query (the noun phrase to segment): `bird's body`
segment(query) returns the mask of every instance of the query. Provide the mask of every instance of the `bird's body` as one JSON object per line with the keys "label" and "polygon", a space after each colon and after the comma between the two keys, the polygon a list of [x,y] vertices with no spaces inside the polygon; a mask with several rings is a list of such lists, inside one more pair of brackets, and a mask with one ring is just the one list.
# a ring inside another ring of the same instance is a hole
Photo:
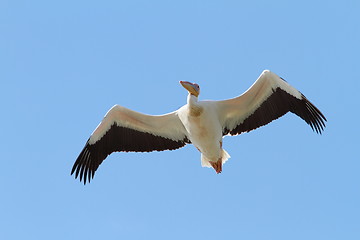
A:
{"label": "bird's body", "polygon": [[[223,153],[222,144],[222,140],[223,136],[222,131],[222,127],[216,112],[213,101],[198,101],[196,97],[190,94],[188,97],[188,104],[178,110],[179,117],[186,130],[188,138],[191,142],[201,153],[201,158],[202,166],[211,167],[215,163],[219,161],[222,163],[226,161],[228,157],[227,152]],[[219,164],[219,169],[215,169],[218,173],[221,172],[221,168],[222,164]]]}
{"label": "bird's body", "polygon": [[198,101],[200,89],[197,84],[181,81],[182,86],[188,90],[187,104],[176,111],[163,115],[156,116],[139,113],[118,105],[110,109],[102,121],[94,131],[76,161],[72,169],[72,174],[75,173],[75,177],[80,176],[80,181],[84,178],[84,184],[92,178],[95,172],[104,159],[110,154],[117,151],[127,152],[131,151],[142,152],[173,150],[191,143],[201,152],[201,158],[202,166],[214,168],[217,173],[221,173],[223,164],[230,157],[223,147],[223,135],[236,135],[253,130],[268,123],[290,111],[296,114],[308,123],[317,133],[321,133],[325,125],[326,118],[314,105],[307,100],[305,96],[271,71],[265,70],[254,84],[243,94],[236,98],[220,101]]}

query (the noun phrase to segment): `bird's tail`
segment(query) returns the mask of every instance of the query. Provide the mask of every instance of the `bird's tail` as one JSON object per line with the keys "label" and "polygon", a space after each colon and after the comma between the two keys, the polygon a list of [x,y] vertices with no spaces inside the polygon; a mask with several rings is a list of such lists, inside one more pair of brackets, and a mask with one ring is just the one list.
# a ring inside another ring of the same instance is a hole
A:
{"label": "bird's tail", "polygon": [[[210,162],[210,158],[209,160],[204,154],[201,154],[201,163],[202,167],[207,167],[211,168],[212,166]],[[223,165],[230,157],[230,155],[223,149],[222,148],[222,153],[221,157],[222,163]]]}

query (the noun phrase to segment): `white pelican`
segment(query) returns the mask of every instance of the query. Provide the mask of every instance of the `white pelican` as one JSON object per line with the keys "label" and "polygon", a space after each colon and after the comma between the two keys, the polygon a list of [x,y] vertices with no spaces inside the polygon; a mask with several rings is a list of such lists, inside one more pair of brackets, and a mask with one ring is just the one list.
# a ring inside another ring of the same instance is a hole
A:
{"label": "white pelican", "polygon": [[85,185],[88,178],[89,183],[99,166],[108,155],[114,152],[145,152],[169,150],[177,149],[191,143],[200,151],[202,166],[211,167],[219,174],[222,170],[222,166],[230,156],[222,147],[222,140],[224,135],[236,135],[253,130],[269,123],[290,111],[303,119],[315,131],[321,134],[325,126],[326,118],[304,95],[290,85],[286,81],[270,71],[265,70],[248,90],[240,96],[231,99],[220,101],[197,101],[201,89],[197,84],[184,81],[179,82],[188,91],[187,104],[176,111],[163,115],[156,116],[139,113],[118,105],[113,106],[107,113],[104,118],[91,135],[73,166],[71,174],[75,173],[75,179],[79,176]]}

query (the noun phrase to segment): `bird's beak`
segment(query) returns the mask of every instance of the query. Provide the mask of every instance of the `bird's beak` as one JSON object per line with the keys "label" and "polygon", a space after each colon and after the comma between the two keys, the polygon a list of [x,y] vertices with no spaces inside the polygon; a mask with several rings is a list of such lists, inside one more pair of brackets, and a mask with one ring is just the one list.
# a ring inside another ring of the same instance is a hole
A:
{"label": "bird's beak", "polygon": [[189,93],[197,97],[198,97],[199,93],[197,89],[196,89],[192,83],[185,81],[180,81],[180,83],[184,88],[188,90]]}

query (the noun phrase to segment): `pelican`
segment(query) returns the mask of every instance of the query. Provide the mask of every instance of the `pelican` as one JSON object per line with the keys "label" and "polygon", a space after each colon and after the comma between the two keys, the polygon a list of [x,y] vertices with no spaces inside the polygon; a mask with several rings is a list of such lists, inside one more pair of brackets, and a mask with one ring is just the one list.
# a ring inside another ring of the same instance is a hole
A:
{"label": "pelican", "polygon": [[188,91],[187,104],[175,111],[164,115],[147,115],[116,105],[111,108],[89,138],[75,162],[71,171],[71,175],[75,173],[75,178],[80,177],[80,181],[90,182],[99,166],[112,152],[147,152],[179,149],[190,143],[194,145],[201,154],[201,163],[203,167],[211,167],[218,173],[222,173],[222,166],[230,156],[223,148],[223,136],[228,135],[236,135],[253,130],[267,124],[290,111],[301,118],[317,133],[321,134],[325,127],[326,118],[303,94],[290,85],[283,79],[269,70],[265,70],[250,88],[241,95],[231,99],[219,101],[199,101],[200,88],[198,84],[180,80],[181,85]]}

